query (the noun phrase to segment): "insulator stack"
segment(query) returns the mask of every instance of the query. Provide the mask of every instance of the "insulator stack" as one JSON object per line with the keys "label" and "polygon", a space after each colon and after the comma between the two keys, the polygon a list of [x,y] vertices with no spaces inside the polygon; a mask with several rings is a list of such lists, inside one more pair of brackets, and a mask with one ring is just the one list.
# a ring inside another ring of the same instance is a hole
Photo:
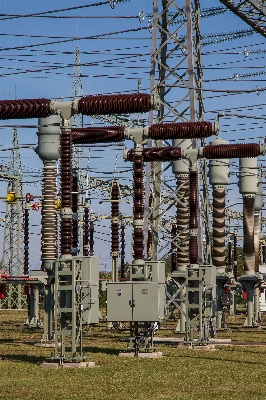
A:
{"label": "insulator stack", "polygon": [[78,249],[78,176],[76,171],[74,171],[72,175],[72,213],[73,211],[72,218],[72,255],[77,255]]}
{"label": "insulator stack", "polygon": [[149,137],[153,139],[160,139],[164,140],[168,139],[191,138],[203,138],[211,136],[213,132],[212,122],[187,122],[164,124],[155,124],[149,127]]}
{"label": "insulator stack", "polygon": [[92,220],[91,219],[89,226],[89,240],[90,252],[90,256],[93,256],[94,252],[94,224]]}
{"label": "insulator stack", "polygon": [[[61,255],[71,254],[72,250],[72,189],[72,140],[71,131],[64,130],[61,135],[61,199],[62,205],[61,232]],[[63,214],[66,208],[68,213],[70,213],[69,217]]]}
{"label": "insulator stack", "polygon": [[190,264],[198,264],[198,244],[197,235],[198,221],[197,216],[198,204],[197,193],[198,183],[197,171],[191,169],[190,174],[190,187],[189,200],[190,210],[189,227],[190,231],[189,244],[189,254]]}
{"label": "insulator stack", "polygon": [[117,183],[118,182],[113,182],[111,193],[111,201],[112,199],[111,206],[111,216],[112,220],[111,227],[111,252],[113,252],[118,253],[119,249],[119,227],[118,223],[119,211],[119,202],[118,204],[119,196],[119,187]]}
{"label": "insulator stack", "polygon": [[[176,160],[180,158],[181,156],[181,148],[179,147],[174,147],[168,146],[170,147],[156,148],[147,148],[143,149],[142,153],[144,162],[159,161],[167,161]],[[127,160],[129,161],[133,161],[134,155],[134,151],[135,150],[131,149],[127,152]]]}
{"label": "insulator stack", "polygon": [[234,279],[237,280],[238,276],[238,270],[237,272],[238,267],[238,263],[237,260],[238,262],[237,245],[237,236],[235,232],[234,237],[233,243],[234,251],[233,249],[234,261],[234,270],[233,268]]}
{"label": "insulator stack", "polygon": [[265,266],[266,262],[266,247],[264,243],[263,245],[262,252],[263,263]]}
{"label": "insulator stack", "polygon": [[121,226],[121,278],[125,278],[125,226],[123,223]]}
{"label": "insulator stack", "polygon": [[177,265],[176,258],[177,260],[176,253],[176,249],[177,247],[173,239],[176,237],[177,233],[176,225],[174,224],[172,224],[171,235],[171,240],[172,238],[171,245],[171,272],[177,271],[176,270]]}
{"label": "insulator stack", "polygon": [[244,273],[248,274],[252,271],[254,271],[255,263],[255,259],[254,236],[254,207],[255,197],[249,197],[243,196],[243,232],[244,238],[243,245],[244,267]]}
{"label": "insulator stack", "polygon": [[[133,181],[134,205],[133,218],[136,222],[137,220],[143,221],[144,216],[143,195],[143,158],[141,154],[135,152],[134,156],[133,167]],[[134,248],[133,246],[134,254],[134,260],[143,260],[143,250],[144,252],[143,241],[144,237],[143,232],[143,228],[136,225],[134,228]]]}
{"label": "insulator stack", "polygon": [[255,271],[258,272],[259,272],[260,257],[260,242],[261,224],[261,217],[260,213],[255,213],[254,216],[254,242],[255,260]]}
{"label": "insulator stack", "polygon": [[130,113],[143,112],[147,112],[151,110],[151,96],[148,94],[141,94],[137,94],[115,95],[109,95],[87,96],[80,99],[78,103],[78,111],[85,115],[93,115],[116,114]]}
{"label": "insulator stack", "polygon": [[230,239],[228,242],[228,265],[231,271],[232,263],[232,243]]}
{"label": "insulator stack", "polygon": [[177,195],[180,200],[176,202],[176,228],[178,236],[177,242],[181,247],[177,246],[176,253],[176,257],[177,269],[184,269],[189,263],[189,201],[189,181],[187,178],[177,177]]}
{"label": "insulator stack", "polygon": [[41,209],[42,221],[42,226],[41,230],[42,238],[41,246],[42,260],[52,260],[57,259],[57,216],[55,208],[56,188],[56,170],[55,165],[44,164],[43,172],[42,211]]}
{"label": "insulator stack", "polygon": [[260,145],[252,143],[250,144],[234,144],[207,146],[203,147],[203,157],[210,159],[236,158],[240,158],[244,157],[247,158],[256,157],[260,155]]}
{"label": "insulator stack", "polygon": [[88,207],[86,207],[84,208],[83,225],[83,256],[88,256],[89,252],[88,254],[89,235],[89,211]]}
{"label": "insulator stack", "polygon": [[115,126],[113,127],[100,127],[78,128],[72,129],[72,138],[73,144],[81,144],[98,143],[102,143],[119,142],[124,140],[124,126]]}
{"label": "insulator stack", "polygon": [[15,119],[40,118],[49,116],[51,114],[50,109],[50,105],[51,101],[48,99],[41,98],[39,99],[32,99],[10,100],[0,100],[0,119]]}
{"label": "insulator stack", "polygon": [[226,256],[225,247],[225,189],[221,188],[213,187],[213,232],[212,239],[213,237],[212,249],[212,253],[213,265],[217,268],[225,268],[225,260]]}
{"label": "insulator stack", "polygon": [[29,210],[26,208],[25,207],[24,214],[24,275],[28,275],[29,271]]}
{"label": "insulator stack", "polygon": [[153,198],[153,194],[151,193],[150,192],[149,199],[149,206],[150,214],[149,223],[150,225],[148,230],[147,245],[147,254],[149,258],[151,256],[151,252],[152,240],[152,232],[150,228],[151,224],[152,226],[153,218],[153,213],[151,211]]}

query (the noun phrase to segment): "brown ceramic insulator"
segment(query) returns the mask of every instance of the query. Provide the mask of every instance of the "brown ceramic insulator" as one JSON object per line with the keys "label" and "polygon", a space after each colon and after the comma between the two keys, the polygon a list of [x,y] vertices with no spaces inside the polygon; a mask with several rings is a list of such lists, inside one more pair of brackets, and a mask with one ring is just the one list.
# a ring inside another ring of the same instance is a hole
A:
{"label": "brown ceramic insulator", "polygon": [[24,275],[28,275],[29,271],[29,211],[30,210],[26,209],[24,211]]}
{"label": "brown ceramic insulator", "polygon": [[138,94],[114,95],[107,95],[87,96],[80,99],[78,103],[78,111],[85,115],[92,115],[115,114],[131,113],[142,112],[147,112],[151,110],[151,96],[148,94],[142,94],[136,93]]}
{"label": "brown ceramic insulator", "polygon": [[121,227],[121,278],[125,278],[125,225],[122,224]]}
{"label": "brown ceramic insulator", "polygon": [[258,272],[259,272],[260,257],[260,242],[261,224],[261,217],[260,213],[255,213],[254,216],[254,242],[255,260],[255,271]]}
{"label": "brown ceramic insulator", "polygon": [[76,128],[72,129],[72,136],[73,144],[102,143],[119,142],[124,141],[124,128],[125,127],[120,126],[109,127],[98,127],[80,128]]}
{"label": "brown ceramic insulator", "polygon": [[234,279],[237,280],[238,276],[238,272],[237,269],[238,265],[237,260],[238,260],[237,249],[237,236],[238,235],[234,234],[233,245],[234,250],[233,251],[234,266],[233,271],[234,275]]}
{"label": "brown ceramic insulator", "polygon": [[42,98],[38,99],[33,99],[11,100],[0,100],[0,119],[13,119],[40,118],[47,117],[51,114],[50,110],[50,106],[51,100]]}
{"label": "brown ceramic insulator", "polygon": [[72,177],[72,210],[73,214],[72,223],[72,253],[73,255],[77,255],[78,243],[78,219],[77,215],[78,211],[78,177],[76,172],[73,172]]}
{"label": "brown ceramic insulator", "polygon": [[89,211],[88,207],[86,207],[84,208],[83,225],[83,256],[88,256],[89,253],[88,252],[89,234]]}
{"label": "brown ceramic insulator", "polygon": [[205,146],[203,149],[203,156],[208,159],[220,159],[227,158],[256,157],[260,155],[260,145],[252,143],[250,144],[225,144],[209,146]]}
{"label": "brown ceramic insulator", "polygon": [[[189,229],[192,230],[196,230],[198,227],[198,220],[197,216],[198,206],[198,200],[197,196],[198,192],[197,187],[198,189],[198,180],[197,171],[191,169],[190,174],[190,183],[189,204],[190,208]],[[189,242],[189,254],[190,264],[197,264],[198,262],[198,245],[197,236],[193,235],[190,235]]]}
{"label": "brown ceramic insulator", "polygon": [[[61,199],[62,209],[68,208],[72,212],[72,141],[71,130],[67,131],[63,131],[61,134]],[[72,250],[72,218],[61,217],[61,255],[71,254]]]}
{"label": "brown ceramic insulator", "polygon": [[172,224],[171,235],[172,240],[171,243],[171,272],[176,271],[177,264],[176,259],[176,245],[173,239],[176,237],[177,233],[176,225],[174,224]]}
{"label": "brown ceramic insulator", "polygon": [[243,233],[244,237],[243,244],[244,267],[244,271],[255,271],[255,258],[254,235],[254,209],[255,197],[247,197],[243,196]]}
{"label": "brown ceramic insulator", "polygon": [[212,124],[211,122],[206,122],[183,122],[179,123],[159,124],[155,124],[149,127],[149,137],[153,139],[171,139],[188,138],[186,139],[193,138],[202,138],[212,136],[213,133]]}
{"label": "brown ceramic insulator", "polygon": [[134,260],[142,260],[143,258],[143,238],[144,240],[143,229],[141,228],[135,228],[134,231],[134,243],[133,247],[134,255]]}
{"label": "brown ceramic insulator", "polygon": [[[133,163],[133,181],[134,203],[133,216],[134,220],[143,220],[144,216],[143,193],[143,158],[141,154],[135,152]],[[143,237],[144,237],[142,228],[134,228],[134,259],[136,260],[143,259],[143,254],[144,248]]]}
{"label": "brown ceramic insulator", "polygon": [[184,178],[177,177],[177,195],[180,200],[176,202],[176,226],[178,237],[177,241],[179,245],[176,250],[176,259],[177,265],[183,266],[187,266],[189,263],[189,255],[188,257],[189,251],[189,183],[188,179]]}
{"label": "brown ceramic insulator", "polygon": [[189,252],[190,264],[198,264],[198,243],[197,236],[190,236],[189,241]]}
{"label": "brown ceramic insulator", "polygon": [[266,262],[266,247],[264,243],[262,251],[263,262],[264,266]]}
{"label": "brown ceramic insulator", "polygon": [[[119,201],[118,203],[119,197],[119,187],[117,183],[118,182],[114,182],[112,186],[111,195],[111,200],[113,200],[111,203],[111,218],[118,218],[119,214]],[[118,252],[119,250],[119,232],[118,219],[116,223],[112,221],[111,226],[111,251],[114,252]]]}
{"label": "brown ceramic insulator", "polygon": [[[179,147],[174,147],[168,146],[170,147],[156,148],[147,148],[143,149],[142,153],[144,162],[159,161],[167,161],[176,160],[180,158],[181,156],[181,148]],[[130,149],[127,153],[127,160],[129,161],[133,161],[134,157],[134,149]]]}
{"label": "brown ceramic insulator", "polygon": [[89,230],[89,238],[90,252],[91,257],[94,253],[94,225],[93,221],[90,221]]}
{"label": "brown ceramic insulator", "polygon": [[221,268],[225,267],[226,252],[225,243],[225,188],[218,188],[214,187],[213,190],[213,231],[212,240],[213,238],[212,247],[212,253],[213,265],[217,267],[217,268]]}

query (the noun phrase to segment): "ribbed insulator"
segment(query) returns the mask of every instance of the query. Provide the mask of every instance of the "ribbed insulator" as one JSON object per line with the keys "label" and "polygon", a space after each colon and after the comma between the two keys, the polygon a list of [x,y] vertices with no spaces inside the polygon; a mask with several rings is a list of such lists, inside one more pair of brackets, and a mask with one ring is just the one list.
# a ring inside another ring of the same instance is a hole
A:
{"label": "ribbed insulator", "polygon": [[38,99],[32,99],[10,100],[0,100],[0,119],[15,119],[38,118],[47,117],[51,114],[50,110],[50,106],[51,100],[42,98]]}
{"label": "ribbed insulator", "polygon": [[255,271],[258,272],[259,272],[260,259],[260,242],[261,224],[261,217],[260,213],[255,213],[254,216],[254,241],[255,259]]}
{"label": "ribbed insulator", "polygon": [[[143,195],[143,158],[141,154],[135,153],[133,163],[133,181],[134,205],[133,216],[134,220],[143,220],[144,216]],[[143,259],[143,229],[139,228],[134,228],[134,260]]]}
{"label": "ribbed insulator", "polygon": [[207,146],[203,147],[203,156],[208,159],[218,159],[229,158],[256,157],[260,155],[260,145],[252,143],[250,144],[230,144]]}
{"label": "ribbed insulator", "polygon": [[230,241],[228,241],[228,265],[231,269],[232,263],[232,242]]}
{"label": "ribbed insulator", "polygon": [[181,148],[179,147],[172,147],[168,146],[170,147],[156,148],[147,148],[143,149],[143,160],[144,162],[151,161],[167,161],[176,160],[180,158],[181,156]]}
{"label": "ribbed insulator", "polygon": [[125,278],[125,225],[121,225],[121,278]]}
{"label": "ribbed insulator", "polygon": [[129,150],[128,151],[126,157],[127,161],[133,162],[134,158],[135,151],[133,150],[135,149],[131,149]]}
{"label": "ribbed insulator", "polygon": [[172,240],[176,237],[177,233],[176,225],[174,224],[172,224],[171,235],[171,240],[172,238],[171,245],[171,272],[176,271],[177,264],[176,261],[176,249],[177,247],[174,240]]}
{"label": "ribbed insulator", "polygon": [[[190,188],[189,199],[190,211],[189,226],[190,230],[194,230],[198,228],[198,220],[197,216],[198,204],[198,200],[197,196],[198,190],[197,191],[198,185],[197,181],[198,183],[197,171],[192,170],[191,172],[190,170]],[[190,264],[197,264],[198,262],[198,245],[197,236],[192,235],[189,239],[189,254]]]}
{"label": "ribbed insulator", "polygon": [[178,236],[177,242],[178,246],[176,250],[176,260],[177,266],[187,266],[189,263],[189,255],[188,257],[189,249],[189,183],[188,179],[177,177],[177,194],[179,201],[176,202],[176,228]]}
{"label": "ribbed insulator", "polygon": [[[63,131],[61,135],[61,199],[62,209],[66,208],[72,211],[72,140],[71,131]],[[61,255],[71,254],[72,250],[72,218],[67,218],[61,217]]]}
{"label": "ribbed insulator", "polygon": [[243,232],[244,238],[243,245],[244,267],[244,271],[254,271],[255,265],[255,259],[254,236],[254,209],[255,197],[247,197],[243,196]]}
{"label": "ribbed insulator", "polygon": [[149,127],[149,137],[153,139],[171,139],[188,138],[186,139],[193,138],[202,138],[211,136],[213,134],[212,129],[212,122],[187,122],[164,124],[155,124]]}
{"label": "ribbed insulator", "polygon": [[212,253],[213,265],[217,267],[217,268],[221,267],[225,267],[225,260],[226,256],[225,247],[225,188],[215,188],[214,186],[213,191],[213,231],[212,240],[213,238]]}
{"label": "ribbed insulator", "polygon": [[266,262],[266,247],[264,244],[263,246],[262,252],[263,260],[263,264],[265,264]]}
{"label": "ribbed insulator", "polygon": [[24,214],[24,275],[28,275],[29,271],[29,210],[26,208],[25,207]]}
{"label": "ribbed insulator", "polygon": [[119,142],[124,140],[124,128],[125,127],[121,126],[102,127],[76,128],[72,129],[72,138],[73,144],[101,143]]}
{"label": "ribbed insulator", "polygon": [[88,207],[86,207],[84,208],[83,225],[83,256],[88,256],[89,253],[88,252],[89,234],[89,211]]}
{"label": "ribbed insulator", "polygon": [[189,241],[189,252],[190,264],[197,264],[198,262],[198,241],[196,236],[190,236]]}
{"label": "ribbed insulator", "polygon": [[90,252],[91,257],[94,253],[94,225],[93,221],[90,221],[89,232],[89,238]]}
{"label": "ribbed insulator", "polygon": [[[111,218],[118,218],[119,214],[119,204],[117,200],[119,200],[119,187],[117,183],[118,182],[113,182],[111,193],[111,200],[115,200],[111,202]],[[112,222],[111,225],[111,251],[114,252],[118,252],[119,250],[119,230],[118,221],[116,222]]]}
{"label": "ribbed insulator", "polygon": [[57,259],[57,214],[55,209],[56,187],[56,169],[54,165],[44,165],[43,172],[43,180],[42,203],[42,208],[41,212],[42,218],[42,224],[41,229],[42,239],[41,246],[42,260],[49,259]]}
{"label": "ribbed insulator", "polygon": [[76,172],[73,172],[72,177],[72,210],[73,214],[72,223],[72,253],[73,255],[77,255],[78,243],[79,245],[78,236],[78,216],[77,218],[78,210],[78,177]]}
{"label": "ribbed insulator", "polygon": [[143,258],[143,239],[144,237],[142,228],[135,228],[134,231],[134,243],[133,247],[134,255],[134,260],[142,260]]}
{"label": "ribbed insulator", "polygon": [[137,94],[115,95],[107,95],[87,96],[80,99],[78,103],[78,111],[85,115],[91,115],[114,114],[132,113],[141,112],[147,112],[151,110],[151,96],[148,94],[141,94]]}
{"label": "ribbed insulator", "polygon": [[234,278],[236,281],[238,277],[238,273],[237,269],[238,265],[237,260],[238,260],[237,249],[237,236],[238,235],[234,234],[233,245],[233,253],[234,266],[233,268]]}

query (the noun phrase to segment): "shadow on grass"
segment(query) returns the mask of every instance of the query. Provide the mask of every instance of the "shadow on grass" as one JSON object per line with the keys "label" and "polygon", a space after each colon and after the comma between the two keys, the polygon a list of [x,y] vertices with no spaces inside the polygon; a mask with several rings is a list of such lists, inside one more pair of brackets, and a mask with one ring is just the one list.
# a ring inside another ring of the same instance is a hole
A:
{"label": "shadow on grass", "polygon": [[83,351],[84,349],[85,353],[102,353],[112,355],[117,355],[123,350],[115,348],[98,347],[94,346],[94,347],[87,346],[83,346]]}
{"label": "shadow on grass", "polygon": [[7,360],[10,361],[25,362],[35,364],[41,363],[45,361],[47,357],[30,355],[20,354],[4,354],[6,355],[2,355],[1,357],[3,361]]}

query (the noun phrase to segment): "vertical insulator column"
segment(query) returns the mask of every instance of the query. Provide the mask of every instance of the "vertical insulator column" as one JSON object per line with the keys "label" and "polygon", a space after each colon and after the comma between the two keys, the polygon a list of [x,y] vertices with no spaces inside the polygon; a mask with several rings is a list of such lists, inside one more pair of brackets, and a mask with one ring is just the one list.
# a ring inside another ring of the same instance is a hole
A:
{"label": "vertical insulator column", "polygon": [[177,247],[175,243],[177,233],[176,224],[172,224],[171,235],[171,240],[172,238],[171,245],[171,272],[176,271],[177,263],[176,251]]}
{"label": "vertical insulator column", "polygon": [[88,252],[89,234],[89,211],[88,207],[86,207],[84,208],[83,225],[83,256],[88,256]]}
{"label": "vertical insulator column", "polygon": [[114,253],[118,253],[119,249],[119,228],[118,224],[119,210],[119,202],[118,204],[119,196],[119,187],[117,183],[118,182],[113,182],[111,193],[111,216],[112,220],[111,225],[111,252]]}
{"label": "vertical insulator column", "polygon": [[135,261],[139,260],[143,260],[143,254],[144,248],[143,241],[144,237],[143,232],[143,220],[144,216],[143,195],[143,159],[142,154],[135,150],[133,164],[133,181],[134,203],[133,215],[134,237],[134,248],[133,246],[134,254],[134,259]]}
{"label": "vertical insulator column", "polygon": [[[147,253],[148,259],[151,255],[152,237],[152,235],[151,226],[149,226],[147,240]],[[153,199],[153,195],[154,194],[150,193],[149,198],[149,207],[150,213],[149,224],[151,225],[153,221],[153,213],[151,211],[152,203]]]}
{"label": "vertical insulator column", "polygon": [[231,272],[232,269],[232,242],[230,237],[228,240],[228,267]]}
{"label": "vertical insulator column", "polygon": [[56,186],[56,171],[55,164],[49,163],[44,162],[43,175],[42,207],[42,241],[41,245],[42,259],[44,264],[46,260],[53,260],[57,258],[57,216],[55,208]]}
{"label": "vertical insulator column", "polygon": [[237,272],[238,267],[237,260],[238,260],[237,249],[237,234],[238,233],[234,232],[233,240],[233,244],[234,250],[233,249],[234,259],[234,268],[233,266],[234,279],[237,280],[238,276],[238,270]]}
{"label": "vertical insulator column", "polygon": [[77,255],[78,253],[78,178],[77,171],[73,171],[72,178],[72,213],[73,211],[72,218],[72,255]]}
{"label": "vertical insulator column", "polygon": [[28,275],[29,271],[29,210],[26,208],[25,207],[24,214],[24,275]]}
{"label": "vertical insulator column", "polygon": [[90,256],[93,256],[94,252],[94,224],[92,219],[90,220],[89,229],[89,242],[90,252]]}
{"label": "vertical insulator column", "polygon": [[61,199],[62,203],[61,216],[61,256],[71,255],[72,249],[72,186],[72,137],[70,127],[64,126],[62,131],[61,138]]}
{"label": "vertical insulator column", "polygon": [[225,260],[226,256],[225,247],[225,189],[213,186],[213,242],[212,251],[213,265],[216,266],[217,270],[221,269],[221,272],[225,270]]}
{"label": "vertical insulator column", "polygon": [[253,273],[255,269],[255,258],[254,235],[254,207],[255,197],[249,197],[243,196],[243,229],[244,239],[243,244],[244,266],[244,273],[248,275]]}
{"label": "vertical insulator column", "polygon": [[261,216],[260,212],[255,212],[254,217],[254,243],[255,261],[255,272],[259,272],[260,256],[260,242],[261,224]]}
{"label": "vertical insulator column", "polygon": [[189,203],[190,207],[189,230],[189,256],[190,264],[198,264],[198,242],[197,238],[198,232],[198,219],[197,215],[198,205],[198,199],[197,195],[198,187],[198,181],[197,170],[195,166],[190,169],[190,184]]}
{"label": "vertical insulator column", "polygon": [[121,227],[121,278],[125,278],[125,225],[122,220]]}
{"label": "vertical insulator column", "polygon": [[182,271],[189,263],[189,228],[188,230],[189,222],[189,182],[188,177],[183,177],[177,176],[177,195],[180,200],[176,202],[176,228],[178,236],[177,242],[178,244],[176,251],[176,269]]}

